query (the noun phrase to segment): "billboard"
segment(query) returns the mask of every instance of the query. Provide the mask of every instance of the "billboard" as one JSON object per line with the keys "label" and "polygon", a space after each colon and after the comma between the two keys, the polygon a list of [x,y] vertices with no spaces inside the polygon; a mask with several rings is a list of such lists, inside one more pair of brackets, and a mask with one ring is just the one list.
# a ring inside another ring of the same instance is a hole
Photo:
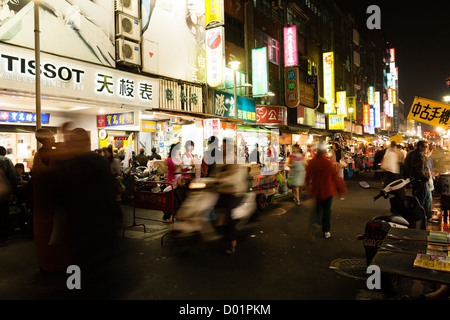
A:
{"label": "billboard", "polygon": [[206,83],[206,53],[205,30],[205,0],[190,1],[172,0],[159,1],[153,0],[141,0],[141,11],[142,39],[141,45],[142,53],[142,70],[151,73],[176,79],[199,83]]}
{"label": "billboard", "polygon": [[[114,1],[62,1],[40,0],[39,16],[40,36],[40,50],[44,52],[72,58],[115,68],[115,32]],[[0,17],[0,41],[10,44],[32,49],[35,45],[34,4],[33,0],[7,1],[3,5]]]}

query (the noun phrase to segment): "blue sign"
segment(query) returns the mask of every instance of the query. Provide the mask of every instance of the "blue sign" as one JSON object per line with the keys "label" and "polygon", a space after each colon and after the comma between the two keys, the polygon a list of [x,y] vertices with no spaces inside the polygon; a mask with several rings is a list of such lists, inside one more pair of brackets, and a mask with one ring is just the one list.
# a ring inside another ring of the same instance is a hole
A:
{"label": "blue sign", "polygon": [[[234,100],[234,95],[227,93],[218,91],[214,91],[214,114],[221,117],[230,118],[236,118],[234,109],[235,105]],[[237,103],[237,119],[246,122],[252,123],[256,123],[256,106],[254,100],[244,97],[238,96],[236,97]]]}
{"label": "blue sign", "polygon": [[[36,114],[34,113],[28,112],[6,111],[0,111],[0,122],[11,122],[32,123],[36,123]],[[41,123],[46,124],[50,123],[49,122],[50,115],[48,114],[41,114]]]}
{"label": "blue sign", "polygon": [[105,127],[125,126],[126,125],[134,125],[134,112],[126,112],[128,113],[107,114],[105,116]]}

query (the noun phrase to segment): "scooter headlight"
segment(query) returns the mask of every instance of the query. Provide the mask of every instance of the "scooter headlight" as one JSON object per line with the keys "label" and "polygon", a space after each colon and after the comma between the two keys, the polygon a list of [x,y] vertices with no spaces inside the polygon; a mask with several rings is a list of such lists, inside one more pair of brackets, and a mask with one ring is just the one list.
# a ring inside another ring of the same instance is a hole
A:
{"label": "scooter headlight", "polygon": [[189,185],[189,189],[204,189],[206,187],[206,183],[202,182],[191,182]]}

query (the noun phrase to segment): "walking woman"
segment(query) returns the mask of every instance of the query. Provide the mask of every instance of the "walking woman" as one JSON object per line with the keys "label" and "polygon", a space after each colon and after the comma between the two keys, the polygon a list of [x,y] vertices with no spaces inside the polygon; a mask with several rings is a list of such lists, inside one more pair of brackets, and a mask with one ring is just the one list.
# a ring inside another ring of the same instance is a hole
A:
{"label": "walking woman", "polygon": [[301,149],[299,145],[295,144],[292,148],[292,154],[288,158],[287,165],[290,169],[290,187],[292,190],[295,203],[299,206],[302,204],[300,198],[301,194],[301,190],[303,187],[305,179],[305,158]]}

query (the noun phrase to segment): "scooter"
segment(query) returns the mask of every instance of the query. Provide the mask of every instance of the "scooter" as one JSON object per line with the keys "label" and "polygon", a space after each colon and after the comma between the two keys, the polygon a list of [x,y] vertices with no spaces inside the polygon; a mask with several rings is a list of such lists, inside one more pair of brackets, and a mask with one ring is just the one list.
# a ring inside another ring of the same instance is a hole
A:
{"label": "scooter", "polygon": [[374,217],[366,224],[364,235],[359,235],[356,239],[362,240],[366,253],[367,264],[369,265],[376,254],[388,232],[391,227],[400,228],[426,229],[426,220],[425,211],[415,196],[406,195],[405,188],[411,184],[410,179],[400,179],[390,183],[382,189],[371,187],[369,183],[362,181],[359,183],[362,188],[367,189],[376,189],[379,193],[374,198],[375,201],[382,197],[390,200],[390,215],[383,215]]}
{"label": "scooter", "polygon": [[[376,216],[366,223],[364,235],[358,235],[356,239],[362,240],[365,249],[367,265],[369,266],[380,248],[391,227],[397,228],[426,229],[426,218],[425,211],[415,196],[406,195],[405,189],[411,184],[411,179],[400,179],[390,183],[382,189],[371,187],[369,183],[362,181],[359,183],[362,188],[367,189],[376,189],[379,193],[374,198],[375,201],[382,197],[390,200],[390,214],[386,215]],[[381,289],[384,294],[391,297],[396,291],[399,284],[399,278],[392,275],[382,274],[381,281]]]}
{"label": "scooter", "polygon": [[[172,230],[161,238],[161,245],[164,246],[164,242],[169,243],[168,246],[172,248],[176,247],[180,248],[193,246],[191,245],[223,240],[222,226],[227,221],[222,221],[223,217],[215,208],[220,196],[215,190],[218,185],[217,181],[213,178],[198,178],[193,180],[189,185],[188,195],[177,211],[176,220],[173,224]],[[247,192],[241,198],[238,205],[231,211],[231,217],[234,223],[238,235],[241,236],[250,232],[256,226],[255,222],[256,204],[255,193],[251,192]]]}

